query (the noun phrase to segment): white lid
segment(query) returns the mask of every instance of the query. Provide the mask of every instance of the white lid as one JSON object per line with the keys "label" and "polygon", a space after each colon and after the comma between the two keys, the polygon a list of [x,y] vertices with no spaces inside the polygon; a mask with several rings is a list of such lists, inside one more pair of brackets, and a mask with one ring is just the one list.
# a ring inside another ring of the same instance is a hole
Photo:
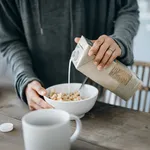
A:
{"label": "white lid", "polygon": [[3,132],[9,132],[13,130],[13,124],[11,123],[4,123],[0,125],[0,131]]}

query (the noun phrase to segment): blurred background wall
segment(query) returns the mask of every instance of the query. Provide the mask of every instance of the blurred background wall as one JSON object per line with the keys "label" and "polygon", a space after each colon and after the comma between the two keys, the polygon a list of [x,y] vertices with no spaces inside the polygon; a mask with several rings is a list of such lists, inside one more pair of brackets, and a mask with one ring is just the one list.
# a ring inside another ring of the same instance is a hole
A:
{"label": "blurred background wall", "polygon": [[134,46],[134,50],[135,60],[139,60],[146,61],[150,62],[150,0],[138,0],[140,12],[140,25],[138,33],[135,39]]}

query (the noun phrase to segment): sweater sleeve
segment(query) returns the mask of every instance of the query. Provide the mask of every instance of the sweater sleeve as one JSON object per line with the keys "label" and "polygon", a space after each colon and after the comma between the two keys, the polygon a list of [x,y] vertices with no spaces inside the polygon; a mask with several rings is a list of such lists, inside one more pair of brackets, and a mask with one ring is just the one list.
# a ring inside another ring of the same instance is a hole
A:
{"label": "sweater sleeve", "polygon": [[117,16],[117,18],[115,22],[114,34],[110,36],[116,41],[116,42],[120,47],[122,52],[121,56],[117,59],[119,60],[126,65],[132,65],[134,61],[133,50],[133,40],[135,36],[137,33],[139,25],[139,16],[138,5],[136,0],[118,0],[118,4],[120,9],[119,10]]}
{"label": "sweater sleeve", "polygon": [[39,80],[33,71],[31,58],[29,54],[29,50],[24,36],[21,18],[14,0],[0,0],[0,51],[5,59],[6,57],[7,62],[10,66],[14,78],[14,82],[17,93],[19,97],[20,98],[26,102],[26,98],[24,92],[26,85],[30,82],[34,80]]}

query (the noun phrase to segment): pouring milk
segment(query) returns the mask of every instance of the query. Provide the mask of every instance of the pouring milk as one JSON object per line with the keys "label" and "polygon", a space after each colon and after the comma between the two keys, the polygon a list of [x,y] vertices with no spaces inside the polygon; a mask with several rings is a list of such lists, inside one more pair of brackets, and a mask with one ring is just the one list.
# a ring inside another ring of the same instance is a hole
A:
{"label": "pouring milk", "polygon": [[[117,95],[121,98],[125,100],[129,100],[134,94],[142,85],[142,81],[128,68],[120,62],[116,60],[107,68],[105,69],[100,70],[102,71],[97,70],[97,68],[93,63],[94,56],[88,56],[88,53],[90,49],[93,44],[91,41],[82,36],[75,49],[72,53],[69,65],[71,68],[71,61],[72,61],[76,69],[91,79],[105,88],[109,90]],[[68,71],[68,83],[70,83],[70,68]]]}

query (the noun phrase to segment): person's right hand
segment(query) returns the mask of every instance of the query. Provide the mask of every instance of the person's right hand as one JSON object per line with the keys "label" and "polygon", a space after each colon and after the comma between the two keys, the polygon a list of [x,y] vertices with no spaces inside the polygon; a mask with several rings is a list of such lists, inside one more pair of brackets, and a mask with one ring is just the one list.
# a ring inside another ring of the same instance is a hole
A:
{"label": "person's right hand", "polygon": [[34,81],[30,82],[27,86],[25,90],[25,93],[29,107],[30,110],[36,110],[40,109],[53,108],[53,107],[43,100],[40,96],[45,96],[47,93],[46,89],[44,89],[38,81]]}

